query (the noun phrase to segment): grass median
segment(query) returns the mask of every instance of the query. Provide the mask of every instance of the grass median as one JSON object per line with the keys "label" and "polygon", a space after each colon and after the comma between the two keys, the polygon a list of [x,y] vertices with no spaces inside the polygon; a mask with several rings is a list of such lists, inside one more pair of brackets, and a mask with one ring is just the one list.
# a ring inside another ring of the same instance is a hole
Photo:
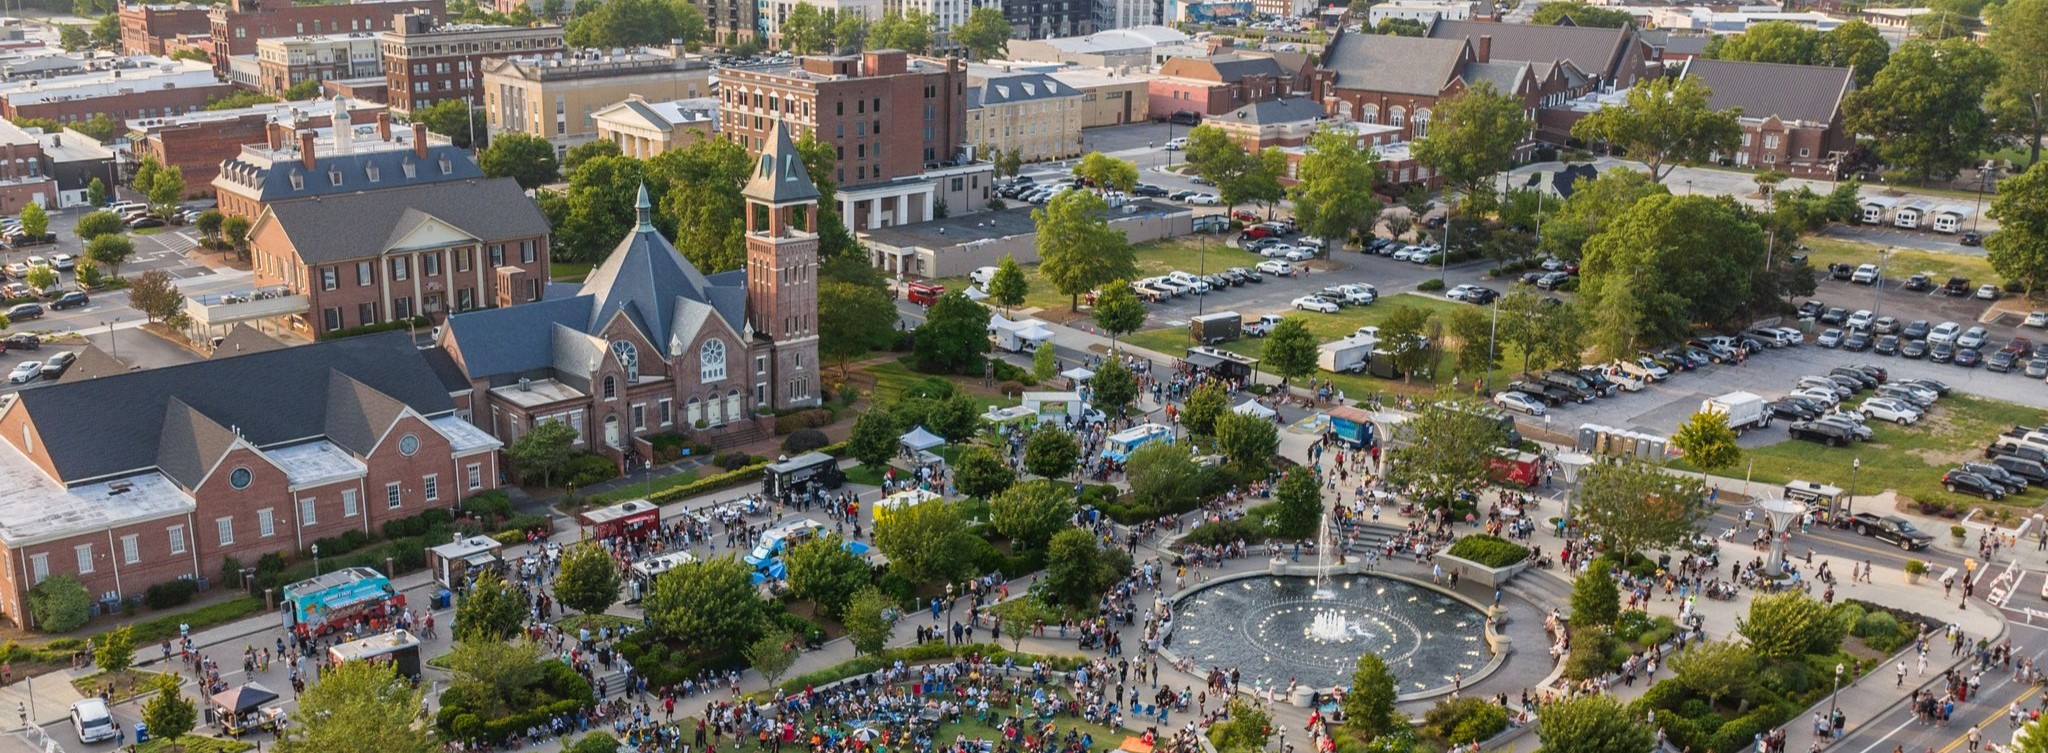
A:
{"label": "grass median", "polygon": [[1951,277],[1964,277],[1976,284],[1998,280],[1987,259],[1981,256],[1898,248],[1828,237],[1809,236],[1800,241],[1809,248],[1808,264],[1815,269],[1824,272],[1830,263],[1845,263],[1854,265],[1879,263],[1883,251],[1890,247],[1889,257],[1884,262],[1885,277],[1902,280],[1914,274],[1928,274],[1938,286]]}

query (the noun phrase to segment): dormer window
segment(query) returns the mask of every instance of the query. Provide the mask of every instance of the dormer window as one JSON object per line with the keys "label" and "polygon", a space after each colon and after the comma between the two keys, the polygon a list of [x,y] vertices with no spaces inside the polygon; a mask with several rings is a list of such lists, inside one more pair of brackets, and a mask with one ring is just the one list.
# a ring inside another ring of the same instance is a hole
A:
{"label": "dormer window", "polygon": [[406,179],[412,179],[416,177],[416,164],[409,160],[402,163],[402,171]]}
{"label": "dormer window", "polygon": [[366,167],[367,180],[372,183],[377,183],[380,179],[380,169],[373,164]]}
{"label": "dormer window", "polygon": [[329,174],[331,185],[336,186],[342,185],[343,179],[341,171],[334,169]]}
{"label": "dormer window", "polygon": [[448,158],[444,157],[439,160],[439,167],[443,175],[447,175],[452,173],[452,163]]}
{"label": "dormer window", "polygon": [[300,173],[294,170],[289,176],[293,190],[304,190],[304,176]]}

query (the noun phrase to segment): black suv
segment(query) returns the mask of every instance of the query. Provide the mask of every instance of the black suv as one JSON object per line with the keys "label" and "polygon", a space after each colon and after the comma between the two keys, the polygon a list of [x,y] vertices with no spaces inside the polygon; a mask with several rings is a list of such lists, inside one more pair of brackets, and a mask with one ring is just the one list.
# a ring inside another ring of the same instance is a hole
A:
{"label": "black suv", "polygon": [[1941,291],[1948,296],[1961,297],[1970,295],[1972,291],[1968,279],[1963,277],[1952,277],[1947,280]]}
{"label": "black suv", "polygon": [[1981,475],[1958,468],[1945,473],[1942,480],[1945,489],[1952,493],[1966,493],[1984,497],[1988,501],[1999,501],[2005,497],[2004,488]]}
{"label": "black suv", "polygon": [[1993,463],[1971,461],[1963,464],[1962,469],[1983,476],[1989,480],[2004,487],[2008,495],[2017,495],[2026,493],[2031,485],[2028,480]]}
{"label": "black suv", "polygon": [[1931,545],[1934,537],[1915,528],[1910,522],[1896,516],[1880,516],[1870,513],[1856,513],[1849,518],[1850,526],[1860,535],[1873,537],[1908,550],[1924,549]]}
{"label": "black suv", "polygon": [[2044,466],[2040,461],[2012,455],[2003,455],[1991,458],[1988,462],[2015,476],[2026,480],[2032,484],[2048,484],[2048,466]]}
{"label": "black suv", "polygon": [[1852,432],[1842,425],[1819,421],[1804,421],[1788,425],[1788,433],[1792,438],[1818,442],[1829,446],[1838,447],[1850,444],[1854,438]]}

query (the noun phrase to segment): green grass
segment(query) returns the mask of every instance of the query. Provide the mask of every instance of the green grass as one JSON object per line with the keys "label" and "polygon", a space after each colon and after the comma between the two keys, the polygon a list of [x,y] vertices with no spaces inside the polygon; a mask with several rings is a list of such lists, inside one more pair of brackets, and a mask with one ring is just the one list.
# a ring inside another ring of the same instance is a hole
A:
{"label": "green grass", "polygon": [[569,262],[551,262],[550,267],[551,280],[565,282],[580,282],[585,279],[595,266],[593,264]]}
{"label": "green grass", "polygon": [[145,236],[154,235],[163,232],[168,229],[168,226],[163,226],[159,227],[154,227],[131,230],[131,234],[137,236]]}
{"label": "green grass", "polygon": [[[900,360],[890,360],[867,365],[861,368],[876,380],[872,395],[878,404],[887,404],[895,400],[913,384],[934,376],[961,384],[963,378],[917,373]],[[984,411],[991,406],[1008,406],[1016,403],[1009,400],[968,392],[968,396],[975,400],[979,409]]]}
{"label": "green grass", "polygon": [[[1960,276],[1977,283],[1998,279],[1985,257],[1910,249],[1894,249],[1884,263],[1886,277],[1902,278],[1915,274],[1927,273],[1938,285],[1950,277]],[[1830,263],[1847,263],[1851,264],[1878,263],[1885,246],[1811,235],[1801,241],[1809,248],[1809,265],[1818,270],[1825,270]]]}
{"label": "green grass", "polygon": [[858,465],[845,469],[846,478],[849,483],[870,486],[880,486],[883,480],[883,476],[886,471],[886,466],[875,466]]}
{"label": "green grass", "polygon": [[[1222,237],[1203,235],[1143,244],[1136,247],[1138,278],[1157,276],[1176,270],[1192,273],[1211,272],[1234,266],[1251,267],[1263,259],[1255,254],[1224,245]],[[1029,288],[1022,308],[1057,309],[1064,312],[1071,299],[1057,292],[1041,275],[1037,263],[1021,266]],[[969,277],[945,277],[937,281],[949,290],[963,290],[973,285]]]}
{"label": "green grass", "polygon": [[[1982,498],[1947,492],[1939,483],[1942,473],[1966,460],[1976,460],[1991,437],[2015,425],[2038,425],[2048,419],[2048,410],[1958,393],[1939,400],[1926,418],[1911,427],[1872,421],[1873,441],[1838,449],[1813,442],[1792,440],[1746,451],[1746,459],[1755,461],[1753,481],[1772,486],[1796,479],[1830,484],[1850,489],[1853,462],[1860,459],[1862,467],[1854,472],[1855,493],[1862,496],[1891,489],[1915,501],[1971,506],[1987,504]],[[2008,500],[2015,505],[2033,507],[2042,501],[2036,492]],[[1739,475],[1744,469],[1722,471],[1728,475]]]}
{"label": "green grass", "polygon": [[[1134,728],[1116,732],[1103,725],[1091,722],[1076,716],[1061,714],[1052,719],[1062,737],[1070,730],[1091,736],[1094,751],[1114,751],[1125,738],[1141,735],[1145,726],[1152,726],[1147,720],[1126,715],[1125,726]],[[957,724],[949,722],[939,725],[934,740],[954,740],[958,735],[970,740],[981,739],[999,743],[1003,738],[998,725],[1012,709],[1006,704],[999,706],[992,703],[987,721],[978,720],[974,711],[968,710]],[[741,738],[729,749],[731,753],[759,753],[770,750],[753,738]],[[682,729],[693,729],[696,722],[694,718],[687,718],[679,722]],[[815,727],[807,717],[800,729],[807,732]],[[1060,697],[1070,697],[1063,690]],[[719,750],[729,750],[722,744]]]}
{"label": "green grass", "polygon": [[136,753],[239,753],[253,749],[255,745],[249,742],[187,734],[173,740],[153,739],[136,747]]}
{"label": "green grass", "polygon": [[651,483],[637,483],[592,496],[591,500],[598,503],[609,504],[627,500],[647,498],[650,494],[696,482],[700,477],[696,470],[687,470],[683,472],[655,478]]}

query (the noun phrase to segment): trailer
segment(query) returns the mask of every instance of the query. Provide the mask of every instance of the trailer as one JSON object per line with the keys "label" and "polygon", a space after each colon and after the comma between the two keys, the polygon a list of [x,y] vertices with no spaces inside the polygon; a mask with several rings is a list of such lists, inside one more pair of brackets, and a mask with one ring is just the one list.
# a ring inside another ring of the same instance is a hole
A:
{"label": "trailer", "polygon": [[387,663],[394,667],[398,675],[409,678],[418,678],[421,673],[421,641],[406,630],[395,630],[390,632],[329,647],[329,664],[338,665],[353,661],[375,661]]}
{"label": "trailer", "polygon": [[644,558],[634,563],[629,569],[629,604],[640,602],[652,588],[655,578],[661,574],[682,566],[696,562],[698,558],[685,551],[675,551],[652,557]]}
{"label": "trailer", "polygon": [[1141,447],[1154,441],[1172,442],[1173,432],[1169,427],[1153,423],[1145,423],[1112,435],[1105,440],[1105,446],[1102,452],[1104,457],[1120,465],[1128,460],[1129,456]]}
{"label": "trailer", "polygon": [[1704,400],[1699,411],[1703,413],[1716,413],[1724,416],[1729,428],[1739,432],[1754,428],[1768,428],[1770,421],[1770,413],[1766,401],[1760,396],[1749,392],[1737,391]]}
{"label": "trailer", "polygon": [[931,491],[919,488],[911,488],[885,497],[876,501],[872,506],[874,524],[879,524],[897,510],[915,506],[931,500],[942,500],[941,495]]}
{"label": "trailer", "polygon": [[1353,449],[1367,449],[1377,444],[1377,438],[1373,415],[1365,410],[1350,406],[1339,406],[1328,411],[1330,431],[1333,437],[1342,444]]}
{"label": "trailer", "polygon": [[500,571],[503,566],[502,551],[504,544],[486,536],[471,536],[427,549],[428,567],[436,584],[451,590],[462,590],[471,575],[485,570]]}
{"label": "trailer", "polygon": [[1214,345],[1237,339],[1241,336],[1243,323],[1241,314],[1234,311],[1227,311],[1196,316],[1190,319],[1190,331],[1195,341],[1205,345]]}
{"label": "trailer", "polygon": [[320,636],[346,628],[358,620],[381,618],[404,607],[405,599],[382,573],[368,567],[353,567],[339,570],[285,586],[282,591],[281,609],[284,627],[302,637],[308,638]]}
{"label": "trailer", "polygon": [[1340,373],[1360,373],[1366,370],[1378,342],[1376,336],[1365,334],[1355,334],[1344,338],[1323,344],[1319,347],[1318,366],[1323,370]]}
{"label": "trailer", "polygon": [[633,537],[650,534],[661,526],[660,507],[644,499],[627,501],[578,514],[579,523],[588,529],[588,537],[594,539],[605,539],[617,537]]}
{"label": "trailer", "polygon": [[1538,457],[1534,453],[1523,452],[1503,447],[1495,449],[1493,456],[1488,459],[1489,474],[1495,482],[1504,485],[1516,485],[1526,488],[1534,487],[1540,480]]}
{"label": "trailer", "polygon": [[996,348],[1013,353],[1031,353],[1052,338],[1054,334],[1046,323],[1035,319],[1010,320],[999,314],[992,314],[987,329],[992,342]]}
{"label": "trailer", "polygon": [[1895,227],[1910,229],[1919,229],[1928,222],[1936,206],[1933,201],[1925,199],[1914,199],[1903,203],[1896,207],[1893,213],[1893,223]]}

